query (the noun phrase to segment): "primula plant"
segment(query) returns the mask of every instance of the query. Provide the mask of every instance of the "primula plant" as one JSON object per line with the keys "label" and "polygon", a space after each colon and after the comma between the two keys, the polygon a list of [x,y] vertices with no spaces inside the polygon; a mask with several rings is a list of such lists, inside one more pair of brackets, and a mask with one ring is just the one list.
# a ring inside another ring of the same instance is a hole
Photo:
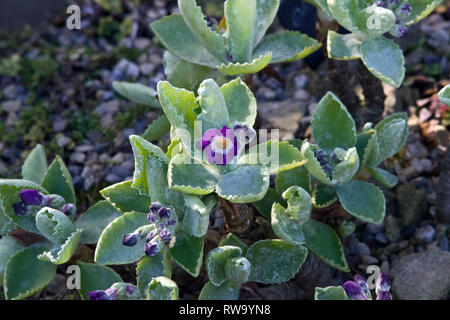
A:
{"label": "primula plant", "polygon": [[331,59],[346,60],[360,59],[371,73],[380,80],[398,88],[402,84],[405,74],[405,60],[402,51],[392,38],[384,36],[388,34],[392,37],[401,38],[408,35],[408,26],[417,22],[429,15],[443,0],[319,0],[309,0],[320,9],[325,20],[334,19],[344,28],[350,32],[349,34],[340,34],[332,30],[328,30],[327,47],[328,57]]}
{"label": "primula plant", "polygon": [[256,73],[264,68],[269,64],[292,61],[303,58],[315,51],[322,45],[315,40],[298,32],[286,31],[263,37],[274,20],[281,0],[227,0],[224,4],[224,17],[219,23],[212,17],[205,17],[200,7],[198,7],[195,0],[179,0],[178,5],[181,15],[173,14],[156,21],[151,24],[152,29],[169,52],[165,56],[166,73],[171,83],[191,89],[195,87],[195,77],[200,80],[209,74],[212,67],[227,75],[250,74]]}
{"label": "primula plant", "polygon": [[57,266],[67,263],[72,257],[81,243],[96,243],[103,228],[119,214],[115,208],[103,202],[98,203],[80,217],[76,219],[76,199],[70,174],[61,158],[57,156],[53,162],[48,166],[46,156],[43,147],[39,145],[29,154],[22,168],[22,179],[0,179],[0,245],[0,268],[1,282],[4,287],[6,299],[20,299],[30,296],[43,288],[52,280],[56,273]]}

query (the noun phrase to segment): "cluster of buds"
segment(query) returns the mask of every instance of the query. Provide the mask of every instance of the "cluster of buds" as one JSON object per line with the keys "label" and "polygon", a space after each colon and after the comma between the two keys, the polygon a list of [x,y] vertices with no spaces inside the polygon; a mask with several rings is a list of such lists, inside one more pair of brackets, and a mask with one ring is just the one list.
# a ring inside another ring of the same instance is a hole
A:
{"label": "cluster of buds", "polygon": [[[354,281],[348,281],[344,283],[343,287],[348,297],[354,300],[372,300],[372,296],[366,281],[363,277],[359,275],[355,275]],[[392,297],[389,291],[390,289],[390,283],[387,275],[382,272],[376,281],[376,286],[375,291],[377,296],[375,300],[392,300]]]}
{"label": "cluster of buds", "polygon": [[141,238],[145,237],[146,244],[145,247],[145,254],[150,257],[156,255],[161,249],[163,245],[169,245],[173,237],[174,232],[174,228],[177,223],[176,219],[171,212],[171,209],[164,207],[161,203],[155,202],[150,205],[150,211],[147,218],[150,224],[142,227],[132,233],[124,235],[122,242],[124,246],[135,246]]}
{"label": "cluster of buds", "polygon": [[75,213],[75,206],[70,203],[65,203],[65,200],[60,196],[55,194],[47,195],[43,195],[39,190],[33,189],[21,189],[20,194],[21,201],[13,204],[14,213],[18,216],[22,216],[26,215],[30,213],[35,213],[43,207],[50,207],[59,210],[65,214],[65,215],[69,216]]}
{"label": "cluster of buds", "polygon": [[390,31],[390,34],[394,36],[399,38],[406,37],[408,33],[408,29],[405,25],[401,24],[401,18],[410,16],[412,12],[412,8],[410,4],[406,2],[400,4],[400,0],[379,0],[374,3],[379,7],[388,8],[392,10],[396,17],[395,25],[393,27]]}
{"label": "cluster of buds", "polygon": [[339,163],[339,160],[335,152],[332,152],[329,157],[327,155],[325,151],[320,149],[319,149],[314,152],[315,156],[322,168],[324,172],[328,175],[330,175],[335,165]]}
{"label": "cluster of buds", "polygon": [[109,288],[105,290],[95,290],[88,293],[89,300],[135,300],[140,298],[139,291],[136,286],[130,284],[124,283],[115,283]]}

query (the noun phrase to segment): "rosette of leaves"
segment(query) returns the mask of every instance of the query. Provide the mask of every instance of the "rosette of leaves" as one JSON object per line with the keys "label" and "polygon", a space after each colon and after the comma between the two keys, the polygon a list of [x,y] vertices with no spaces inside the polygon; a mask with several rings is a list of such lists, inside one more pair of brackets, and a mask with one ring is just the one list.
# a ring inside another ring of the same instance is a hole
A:
{"label": "rosette of leaves", "polygon": [[[95,206],[79,219],[75,221],[75,211],[76,199],[70,174],[61,158],[57,156],[53,162],[48,167],[46,156],[42,145],[37,145],[31,152],[25,161],[22,170],[22,179],[0,179],[0,247],[0,274],[7,299],[23,299],[37,292],[46,286],[55,277],[57,265],[67,263],[71,258],[80,243],[95,243],[100,231],[115,217],[119,214],[113,206],[104,207],[100,214]],[[8,233],[20,229],[24,232],[36,234],[46,239],[25,247],[20,241]]]}
{"label": "rosette of leaves", "polygon": [[312,201],[310,193],[311,191],[311,181],[310,176],[305,167],[300,167],[280,172],[277,176],[275,188],[271,189],[263,200],[253,203],[261,214],[270,220],[274,233],[281,239],[290,243],[304,246],[327,264],[342,271],[348,272],[349,270],[345,257],[342,244],[338,236],[334,230],[326,224],[311,218]]}
{"label": "rosette of leaves", "polygon": [[268,240],[261,240],[254,243],[249,247],[242,240],[231,234],[221,242],[219,247],[211,250],[208,254],[205,263],[208,274],[209,280],[202,289],[199,296],[199,300],[233,300],[238,299],[241,285],[248,281],[258,282],[265,284],[277,284],[285,282],[294,277],[305,260],[307,256],[307,250],[304,246],[278,239]]}
{"label": "rosette of leaves", "polygon": [[[101,233],[95,253],[95,262],[101,265],[118,265],[136,262],[137,285],[143,294],[147,292],[149,283],[155,278],[160,277],[170,278],[172,273],[172,259],[181,267],[194,277],[198,276],[203,259],[204,236],[208,228],[210,211],[216,206],[216,199],[212,196],[201,196],[185,194],[169,188],[168,173],[170,157],[159,148],[141,137],[133,135],[130,140],[135,157],[135,170],[133,180],[119,183],[103,189],[101,193],[108,203],[113,206],[122,214],[111,222]],[[132,234],[136,232],[149,233],[153,227],[148,218],[150,204],[156,202],[171,209],[171,214],[175,215],[177,222],[174,228],[173,238],[170,244],[162,246],[157,254],[150,256],[145,254],[146,241],[144,236],[139,237],[133,246],[124,246],[123,241],[124,235]],[[157,291],[159,285],[154,284]]]}
{"label": "rosette of leaves", "polygon": [[328,57],[332,59],[343,60],[361,59],[363,63],[372,74],[379,79],[395,87],[399,87],[403,81],[405,74],[405,61],[403,53],[399,46],[391,39],[384,36],[387,32],[394,37],[405,37],[408,31],[407,26],[417,22],[429,15],[443,0],[322,0],[309,0],[328,16],[335,19],[339,24],[350,32],[349,34],[339,34],[329,29],[328,33],[327,46]]}
{"label": "rosette of leaves", "polygon": [[[333,94],[329,92],[320,101],[313,115],[311,125],[314,144],[304,141],[301,146],[301,151],[308,161],[305,166],[308,171],[316,181],[312,191],[313,206],[320,208],[328,206],[338,199],[345,210],[361,220],[378,224],[383,221],[385,214],[385,199],[381,190],[373,184],[368,182],[359,180],[363,174],[372,176],[382,186],[391,188],[396,185],[398,180],[396,176],[378,167],[382,162],[396,153],[404,146],[408,133],[407,116],[403,113],[392,114],[384,119],[373,128],[371,124],[366,124],[362,132],[357,135],[354,121],[341,101]],[[358,179],[354,179],[359,172]]]}
{"label": "rosette of leaves", "polygon": [[137,286],[132,284],[123,282],[122,278],[112,269],[106,266],[78,261],[77,264],[80,269],[80,287],[78,291],[83,300],[174,300],[178,299],[178,288],[175,282],[164,276],[158,276],[151,279],[144,290],[140,290]]}
{"label": "rosette of leaves", "polygon": [[[170,161],[168,169],[168,178],[169,188],[183,193],[200,196],[216,192],[218,196],[234,203],[244,203],[260,200],[265,194],[269,186],[269,175],[283,169],[303,165],[305,161],[300,151],[286,142],[270,141],[256,146],[252,149],[263,150],[267,151],[265,159],[258,157],[258,153],[253,157],[244,156],[243,149],[248,142],[246,137],[254,136],[253,126],[256,116],[256,100],[251,92],[241,79],[237,78],[219,87],[214,80],[208,79],[202,82],[199,88],[197,97],[193,92],[173,87],[169,82],[158,82],[158,95],[162,107],[172,127],[171,132],[172,143],[170,147]],[[223,162],[214,162],[211,158],[212,151],[219,152],[223,143],[231,152]],[[220,129],[229,131],[232,137],[222,136]],[[208,145],[203,151],[201,146]],[[250,135],[245,137],[240,133]],[[274,163],[273,159],[279,160]]]}
{"label": "rosette of leaves", "polygon": [[280,0],[227,0],[224,4],[224,17],[219,24],[213,22],[210,17],[205,17],[201,9],[194,0],[179,0],[178,5],[181,15],[173,14],[151,23],[152,29],[166,48],[171,54],[165,60],[168,77],[177,81],[181,78],[185,78],[184,82],[188,87],[195,77],[204,76],[209,73],[210,68],[214,68],[227,75],[252,74],[261,70],[270,63],[276,63],[292,61],[302,58],[317,50],[321,46],[319,42],[298,32],[286,31],[263,37],[273,21],[280,4]]}

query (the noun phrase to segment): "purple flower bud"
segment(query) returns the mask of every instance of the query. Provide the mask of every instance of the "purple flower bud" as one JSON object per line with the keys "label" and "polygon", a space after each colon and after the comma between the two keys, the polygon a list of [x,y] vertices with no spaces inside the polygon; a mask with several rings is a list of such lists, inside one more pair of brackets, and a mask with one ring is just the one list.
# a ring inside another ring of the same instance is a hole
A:
{"label": "purple flower bud", "polygon": [[139,232],[135,232],[133,233],[127,234],[123,236],[123,242],[122,240],[123,245],[132,247],[132,246],[136,245],[136,244],[140,238],[140,234]]}
{"label": "purple flower bud", "polygon": [[161,203],[157,202],[153,202],[150,206],[149,210],[151,211],[149,212],[152,212],[156,214],[157,212],[158,214],[159,209],[161,209],[163,207]]}
{"label": "purple flower bud", "polygon": [[218,24],[217,20],[212,16],[207,16],[206,18],[205,16],[206,23],[207,21],[207,26],[211,28],[212,27]]}
{"label": "purple flower bud", "polygon": [[326,153],[322,150],[320,149],[314,152],[315,157],[319,160],[324,159],[326,157]]}
{"label": "purple flower bud", "polygon": [[327,175],[331,173],[332,171],[332,169],[330,165],[326,164],[322,167],[323,170]]}
{"label": "purple flower bud", "polygon": [[128,284],[125,288],[126,294],[129,295],[133,295],[135,291],[135,287],[134,286],[130,286]]}
{"label": "purple flower bud", "polygon": [[152,212],[150,212],[147,216],[148,221],[151,223],[155,223],[157,220],[157,214]]}
{"label": "purple flower bud", "polygon": [[377,295],[377,296],[376,300],[392,300],[392,296],[389,291],[379,291]]}
{"label": "purple flower bud", "polygon": [[19,203],[15,203],[12,205],[15,213],[18,216],[23,216],[27,214],[27,205],[23,202],[17,202]]}
{"label": "purple flower bud", "polygon": [[155,243],[147,243],[145,247],[145,254],[150,257],[154,256],[155,255],[159,252],[159,246]]}
{"label": "purple flower bud", "polygon": [[395,20],[395,24],[398,24],[396,25],[400,24],[400,20],[397,16],[396,18]]}
{"label": "purple flower bud", "polygon": [[65,204],[61,209],[61,210],[65,215],[69,216],[73,214],[74,212],[75,214],[75,206],[73,204],[69,203],[67,204]]}
{"label": "purple flower bud", "polygon": [[227,60],[230,62],[234,61],[233,60],[233,57],[231,53],[227,53],[226,56]]}
{"label": "purple flower bud", "polygon": [[386,8],[387,6],[387,5],[386,1],[380,0],[382,1],[377,1],[376,4],[379,8],[380,7]]}
{"label": "purple flower bud", "polygon": [[28,205],[40,206],[43,200],[43,196],[38,190],[32,189],[22,189],[20,193],[20,197],[25,204]]}
{"label": "purple flower bud", "polygon": [[155,232],[152,231],[148,233],[146,237],[146,243],[150,242],[154,237],[155,236]]}
{"label": "purple flower bud", "polygon": [[163,207],[158,210],[158,214],[161,219],[169,219],[170,217],[170,210],[166,208]]}
{"label": "purple flower bud", "polygon": [[167,223],[168,226],[172,226],[176,224],[177,223],[176,220],[169,220]]}
{"label": "purple flower bud", "polygon": [[338,162],[339,160],[335,152],[332,152],[330,156],[330,159],[334,162]]}
{"label": "purple flower bud", "polygon": [[115,288],[108,288],[110,289],[102,290],[98,290],[92,291],[88,293],[89,300],[115,300],[117,297],[117,289]]}
{"label": "purple flower bud", "polygon": [[54,199],[53,197],[49,196],[44,196],[42,203],[43,206],[50,206]]}
{"label": "purple flower bud", "polygon": [[366,280],[361,276],[357,274],[356,274],[354,278],[354,280],[361,288],[363,295],[365,295],[367,299],[371,298],[370,290],[369,289]]}
{"label": "purple flower bud", "polygon": [[360,286],[357,282],[353,281],[348,281],[344,283],[343,287],[348,297],[354,300],[368,300],[366,296],[364,295]]}
{"label": "purple flower bud", "polygon": [[394,26],[394,30],[392,34],[396,37],[401,38],[403,38],[407,36],[408,34],[408,28],[406,26],[398,24]]}
{"label": "purple flower bud", "polygon": [[384,273],[381,273],[376,282],[376,292],[381,291],[389,291],[390,289],[390,283],[388,275]]}
{"label": "purple flower bud", "polygon": [[169,243],[172,238],[172,234],[166,229],[162,229],[159,235],[161,239],[164,243]]}
{"label": "purple flower bud", "polygon": [[406,3],[405,3],[401,5],[398,10],[398,14],[405,16],[409,16],[412,12],[412,8],[410,4]]}

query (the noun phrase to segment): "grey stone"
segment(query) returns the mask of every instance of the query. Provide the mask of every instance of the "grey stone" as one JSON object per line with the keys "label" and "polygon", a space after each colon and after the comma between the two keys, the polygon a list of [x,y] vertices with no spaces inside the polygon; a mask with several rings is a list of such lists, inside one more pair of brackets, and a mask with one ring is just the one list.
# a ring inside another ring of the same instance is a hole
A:
{"label": "grey stone", "polygon": [[79,152],[75,152],[70,156],[70,160],[73,162],[78,163],[83,163],[85,161],[86,157],[84,153]]}
{"label": "grey stone", "polygon": [[67,125],[67,121],[65,119],[59,118],[55,120],[53,124],[53,131],[57,132],[61,132],[64,131]]}
{"label": "grey stone", "polygon": [[20,100],[10,100],[3,102],[2,105],[1,104],[3,110],[8,113],[12,113],[20,111],[22,104]]}
{"label": "grey stone", "polygon": [[107,183],[113,184],[119,182],[121,180],[120,177],[112,173],[111,173],[107,175],[105,179]]}
{"label": "grey stone", "polygon": [[419,141],[416,141],[416,142],[409,144],[407,144],[407,149],[409,152],[409,156],[412,158],[410,159],[419,158],[424,158],[428,156],[428,151],[426,147]]}
{"label": "grey stone", "polygon": [[433,240],[436,232],[434,228],[433,227],[429,225],[430,226],[426,226],[418,228],[415,233],[415,237],[421,244],[425,245],[431,243]]}
{"label": "grey stone", "polygon": [[140,65],[139,70],[140,68],[140,72],[144,75],[148,75],[147,76],[152,74],[154,70],[155,69],[153,64],[147,63],[143,63],[145,64]]}
{"label": "grey stone", "polygon": [[378,259],[369,255],[362,255],[361,258],[361,263],[364,264],[369,265],[378,264]]}
{"label": "grey stone", "polygon": [[393,243],[397,242],[401,240],[401,228],[400,223],[398,219],[391,215],[387,215],[385,221],[385,231],[386,237],[389,241],[389,242]]}
{"label": "grey stone", "polygon": [[370,249],[365,243],[361,242],[359,242],[356,247],[357,251],[356,253],[360,255],[370,255]]}
{"label": "grey stone", "polygon": [[416,189],[414,185],[410,183],[406,184],[400,185],[396,188],[397,203],[397,207],[399,215],[401,219],[403,226],[409,226],[422,220],[426,216],[427,212],[428,203],[427,199],[427,195],[424,189]]}
{"label": "grey stone", "polygon": [[127,76],[133,78],[137,78],[139,75],[139,66],[136,64],[130,61],[127,67],[126,72]]}
{"label": "grey stone", "polygon": [[446,251],[450,251],[449,245],[449,241],[448,237],[444,236],[440,239],[439,243],[439,247],[443,250]]}
{"label": "grey stone", "polygon": [[71,143],[72,141],[71,139],[63,135],[59,135],[61,136],[57,136],[56,141],[58,146],[60,147],[64,147]]}
{"label": "grey stone", "polygon": [[382,232],[377,234],[376,233],[375,240],[378,242],[382,244],[388,244],[389,242],[389,241],[386,236],[385,233]]}
{"label": "grey stone", "polygon": [[18,94],[18,90],[17,85],[13,84],[9,84],[9,85],[5,87],[3,91],[3,95],[5,99],[12,100],[16,98]]}
{"label": "grey stone", "polygon": [[381,232],[383,232],[385,228],[383,224],[381,224],[367,223],[366,226],[367,231],[370,233],[375,234]]}
{"label": "grey stone", "polygon": [[450,264],[450,252],[444,251],[436,247],[429,247],[426,251],[417,253],[411,254],[400,259],[399,261],[391,271],[391,275],[393,279],[392,286],[392,291],[395,298],[402,300],[416,300],[420,299],[437,300],[447,299],[450,288],[450,273],[448,267]]}

